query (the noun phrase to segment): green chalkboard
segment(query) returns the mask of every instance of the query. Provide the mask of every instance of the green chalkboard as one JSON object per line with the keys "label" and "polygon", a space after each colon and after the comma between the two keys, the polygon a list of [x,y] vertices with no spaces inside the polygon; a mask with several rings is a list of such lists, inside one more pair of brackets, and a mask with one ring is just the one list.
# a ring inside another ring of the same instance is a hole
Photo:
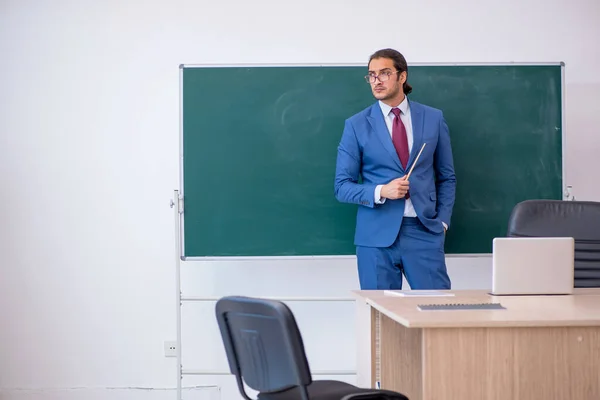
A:
{"label": "green chalkboard", "polygon": [[[333,189],[336,154],[345,119],[375,102],[364,78],[366,66],[181,66],[181,163],[183,206],[182,239],[184,258],[214,256],[311,256],[356,254],[353,242],[356,206],[336,202]],[[446,253],[451,254],[491,253],[492,238],[505,235],[508,217],[515,203],[527,199],[563,199],[562,162],[562,64],[550,65],[409,65],[409,81],[413,87],[412,99],[443,110],[451,135],[457,180],[457,196],[450,230],[446,240]]]}

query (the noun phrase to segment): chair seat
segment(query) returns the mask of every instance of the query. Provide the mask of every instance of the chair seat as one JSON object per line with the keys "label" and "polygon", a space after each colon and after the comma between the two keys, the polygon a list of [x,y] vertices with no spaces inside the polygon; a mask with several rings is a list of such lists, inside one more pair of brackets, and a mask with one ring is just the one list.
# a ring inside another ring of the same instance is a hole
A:
{"label": "chair seat", "polygon": [[[330,380],[318,380],[313,382],[307,387],[310,400],[405,400],[409,400],[405,395],[391,391],[360,388],[345,382]],[[261,393],[257,396],[259,400],[298,400],[302,399],[300,389],[296,387],[284,391],[267,393]]]}

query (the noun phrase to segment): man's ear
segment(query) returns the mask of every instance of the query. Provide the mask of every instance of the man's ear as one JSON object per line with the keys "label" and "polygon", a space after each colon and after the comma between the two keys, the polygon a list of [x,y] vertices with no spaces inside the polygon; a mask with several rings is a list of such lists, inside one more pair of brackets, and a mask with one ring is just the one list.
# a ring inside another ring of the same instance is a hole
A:
{"label": "man's ear", "polygon": [[408,72],[404,71],[400,73],[399,76],[400,83],[404,84],[406,82],[407,78],[407,73]]}

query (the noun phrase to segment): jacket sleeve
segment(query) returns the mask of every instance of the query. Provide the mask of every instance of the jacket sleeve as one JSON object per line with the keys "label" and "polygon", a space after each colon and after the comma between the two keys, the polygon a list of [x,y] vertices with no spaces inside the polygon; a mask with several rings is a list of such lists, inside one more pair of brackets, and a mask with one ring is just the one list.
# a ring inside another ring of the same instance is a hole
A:
{"label": "jacket sleeve", "polygon": [[438,144],[434,156],[434,165],[436,177],[437,204],[436,209],[438,218],[449,226],[451,220],[452,212],[455,200],[456,184],[456,180],[451,143],[448,126],[442,114],[440,114],[439,129],[439,135]]}
{"label": "jacket sleeve", "polygon": [[375,184],[364,184],[358,182],[361,169],[362,156],[360,146],[352,123],[348,120],[346,120],[341,140],[338,146],[337,155],[334,188],[335,196],[338,201],[346,203],[356,204],[372,208],[374,207]]}

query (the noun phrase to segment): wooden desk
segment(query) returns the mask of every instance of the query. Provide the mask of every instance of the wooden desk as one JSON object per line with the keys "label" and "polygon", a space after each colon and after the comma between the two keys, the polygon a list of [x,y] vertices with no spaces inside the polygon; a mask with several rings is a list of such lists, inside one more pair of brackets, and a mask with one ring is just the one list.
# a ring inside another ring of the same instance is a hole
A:
{"label": "wooden desk", "polygon": [[[576,289],[573,296],[490,296],[484,291],[450,291],[455,297],[402,297],[387,295],[382,291],[355,291],[357,310],[357,385],[374,388],[377,381],[383,389],[397,390],[413,400],[551,400],[600,400],[600,289]],[[506,310],[484,310],[420,311],[417,304],[462,303],[500,302]]]}

